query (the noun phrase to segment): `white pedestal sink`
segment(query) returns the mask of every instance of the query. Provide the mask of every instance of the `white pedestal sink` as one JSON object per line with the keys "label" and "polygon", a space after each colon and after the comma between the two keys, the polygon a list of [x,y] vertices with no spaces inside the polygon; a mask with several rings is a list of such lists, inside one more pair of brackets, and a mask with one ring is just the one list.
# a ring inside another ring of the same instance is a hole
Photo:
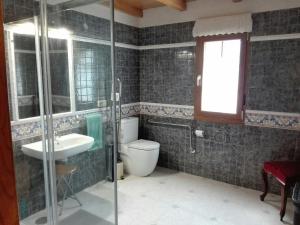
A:
{"label": "white pedestal sink", "polygon": [[[79,134],[74,133],[66,135],[59,137],[55,142],[54,160],[64,160],[70,157],[88,150],[93,146],[94,142],[94,138]],[[31,143],[31,144],[22,145],[22,150],[24,154],[29,156],[32,157],[43,160],[43,146],[42,141],[38,141],[40,142]]]}

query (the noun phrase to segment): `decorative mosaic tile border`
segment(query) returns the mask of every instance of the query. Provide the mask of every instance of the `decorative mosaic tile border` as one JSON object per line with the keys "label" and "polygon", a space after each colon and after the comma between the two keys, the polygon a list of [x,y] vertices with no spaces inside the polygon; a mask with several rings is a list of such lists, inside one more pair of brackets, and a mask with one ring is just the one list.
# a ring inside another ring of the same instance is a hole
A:
{"label": "decorative mosaic tile border", "polygon": [[[13,141],[16,141],[24,139],[31,138],[42,135],[42,128],[40,119],[39,118],[35,121],[25,122],[24,123],[14,124],[11,126],[12,130],[12,137]],[[54,130],[59,131],[73,129],[80,126],[85,117],[84,115],[69,115],[71,116],[66,116],[58,118],[55,118],[53,122]]]}
{"label": "decorative mosaic tile border", "polygon": [[[245,125],[252,126],[266,127],[273,128],[295,130],[300,130],[300,114],[294,113],[284,113],[265,111],[261,111],[247,110],[245,118]],[[157,116],[164,117],[168,117],[186,119],[194,119],[194,107],[192,106],[172,105],[151,103],[147,103],[141,102],[140,105],[140,114]]]}
{"label": "decorative mosaic tile border", "polygon": [[266,127],[284,129],[295,130],[299,130],[300,132],[300,114],[292,113],[281,113],[275,112],[261,111],[247,110],[246,113],[245,121],[245,125],[253,126]]}
{"label": "decorative mosaic tile border", "polygon": [[[122,105],[122,117],[125,117],[132,116],[140,114],[140,103],[134,103],[130,104]],[[117,108],[118,110],[118,107]]]}
{"label": "decorative mosaic tile border", "polygon": [[[108,121],[111,116],[110,112],[110,108],[103,108],[99,109],[77,112],[76,114],[66,113],[55,116],[53,122],[54,130],[59,131],[69,130],[83,126],[84,126],[87,115],[94,113],[101,113],[103,117],[103,121]],[[31,138],[42,135],[42,130],[40,118],[37,117],[32,119],[26,119],[22,121],[17,123],[13,123],[11,126],[12,132],[12,138],[14,142],[19,140]],[[140,110],[139,103],[134,103],[132,104],[127,104],[122,106],[122,117],[138,115]]]}
{"label": "decorative mosaic tile border", "polygon": [[194,117],[194,107],[192,106],[177,105],[165,104],[149,103],[141,102],[140,105],[140,114],[157,116],[164,117],[168,117],[186,119],[193,119]]}
{"label": "decorative mosaic tile border", "polygon": [[[139,103],[135,103],[122,105],[122,117],[132,116],[141,114],[144,115],[149,115],[163,117],[167,117],[185,119],[194,119],[194,106],[163,104],[141,102]],[[263,111],[246,110],[245,125],[250,126],[268,127],[271,128],[295,130],[300,130],[300,114],[290,113],[283,113]],[[104,121],[108,121],[110,118],[110,108],[102,108],[104,109],[99,109],[79,112],[75,114],[62,114],[54,118],[54,130],[60,131],[73,129],[84,125],[85,121],[86,115],[97,112],[101,112]],[[40,136],[42,134],[41,123],[38,117],[34,120],[24,120],[22,123],[12,124],[12,136],[14,141]]]}

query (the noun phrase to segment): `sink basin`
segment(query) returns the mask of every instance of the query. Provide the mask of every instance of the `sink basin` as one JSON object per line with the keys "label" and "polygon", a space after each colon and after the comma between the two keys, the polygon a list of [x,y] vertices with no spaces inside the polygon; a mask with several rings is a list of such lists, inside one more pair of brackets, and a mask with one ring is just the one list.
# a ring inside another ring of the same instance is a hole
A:
{"label": "sink basin", "polygon": [[[73,133],[74,134],[70,134],[59,137],[55,142],[54,149],[55,149],[54,154],[55,161],[56,160],[64,160],[67,158],[83,152],[89,150],[92,146],[94,142],[94,138],[87,136],[79,134]],[[31,144],[22,145],[22,150],[24,154],[38,159],[43,159],[43,146],[42,141],[38,141],[40,142],[31,143]]]}

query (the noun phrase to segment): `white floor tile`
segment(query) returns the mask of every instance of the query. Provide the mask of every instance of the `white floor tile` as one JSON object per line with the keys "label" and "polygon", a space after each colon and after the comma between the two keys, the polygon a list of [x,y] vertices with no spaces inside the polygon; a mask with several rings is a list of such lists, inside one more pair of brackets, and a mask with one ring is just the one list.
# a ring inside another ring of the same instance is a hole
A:
{"label": "white floor tile", "polygon": [[[231,185],[183,173],[162,168],[158,168],[150,177],[143,177],[127,176],[125,179],[118,182],[119,214],[119,225],[282,225],[279,219],[280,196],[269,194],[264,203],[259,200],[260,192]],[[66,200],[66,208],[63,215],[60,219],[62,220],[76,214],[79,215],[79,210],[83,210],[89,213],[81,213],[80,215],[94,215],[90,221],[94,221],[98,217],[100,222],[96,224],[83,224],[86,225],[101,225],[103,221],[114,222],[113,199],[114,199],[112,183],[106,182],[101,182],[77,194],[83,206],[79,208],[73,200]],[[44,210],[22,221],[24,225],[35,225],[34,221],[41,216],[45,215]],[[293,206],[289,200],[284,224],[292,224]]]}

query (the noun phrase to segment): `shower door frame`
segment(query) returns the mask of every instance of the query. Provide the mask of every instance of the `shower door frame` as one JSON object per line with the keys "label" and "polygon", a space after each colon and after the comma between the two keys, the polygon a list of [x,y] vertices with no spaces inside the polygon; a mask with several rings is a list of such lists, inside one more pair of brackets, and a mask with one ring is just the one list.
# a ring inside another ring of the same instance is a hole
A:
{"label": "shower door frame", "polygon": [[0,118],[0,141],[1,145],[0,150],[0,225],[19,225],[18,204],[16,188],[15,172],[13,158],[13,146],[11,133],[11,129],[8,98],[8,88],[6,76],[6,59],[5,55],[4,34],[4,30],[3,1],[0,1],[0,21],[1,25],[0,30],[0,105],[2,109],[2,114]]}
{"label": "shower door frame", "polygon": [[[6,73],[6,58],[5,53],[4,28],[3,1],[0,1],[0,21],[1,25],[0,30],[0,105],[2,108],[2,115],[0,118],[0,141],[1,145],[0,150],[0,225],[19,225],[18,200],[16,186],[15,171],[13,157],[13,146],[11,128],[11,123],[9,110],[8,93],[8,87]],[[114,158],[113,162],[114,172],[114,201],[115,225],[118,225],[118,215],[117,182],[116,178],[117,168],[117,155],[118,147],[117,143],[116,116],[116,89],[115,85],[116,81],[114,70],[115,53],[114,28],[114,0],[111,0],[110,13],[111,11],[111,62],[112,80],[113,102],[112,113],[113,117],[114,149]]]}
{"label": "shower door frame", "polygon": [[[47,6],[48,0],[40,0],[40,19],[39,24],[41,27],[41,61],[43,62],[42,73],[43,80],[38,80],[43,87],[43,102],[45,107],[45,111],[43,114],[41,109],[41,117],[45,124],[43,132],[44,137],[48,140],[44,152],[44,172],[47,178],[45,178],[46,194],[46,206],[48,214],[49,225],[58,225],[57,194],[55,165],[54,152],[54,135],[52,103],[51,72],[50,74],[51,67],[49,51],[48,20],[48,15]],[[110,43],[111,45],[111,73],[113,98],[112,112],[113,136],[113,163],[112,167],[114,168],[113,180],[114,194],[114,225],[118,225],[118,213],[117,178],[117,154],[118,150],[117,137],[116,103],[116,82],[114,65],[115,59],[115,53],[114,10],[114,0],[110,0],[110,29],[111,39]]]}

